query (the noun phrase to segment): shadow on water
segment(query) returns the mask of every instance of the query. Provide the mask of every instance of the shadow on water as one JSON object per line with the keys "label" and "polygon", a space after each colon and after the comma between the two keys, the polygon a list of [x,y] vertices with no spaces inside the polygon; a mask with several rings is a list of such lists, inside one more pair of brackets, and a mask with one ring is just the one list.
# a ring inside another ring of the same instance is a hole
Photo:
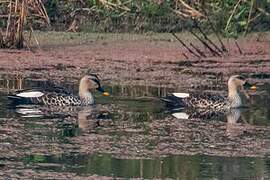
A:
{"label": "shadow on water", "polygon": [[[259,86],[260,91],[252,95],[250,101],[254,107],[235,111],[230,114],[212,118],[198,117],[194,114],[189,114],[188,120],[176,119],[178,112],[171,112],[166,110],[159,98],[178,90],[164,87],[108,85],[104,87],[113,95],[108,98],[94,92],[96,99],[96,105],[89,107],[66,107],[19,106],[15,108],[8,108],[6,94],[20,88],[44,87],[54,85],[48,80],[16,79],[12,78],[0,78],[0,137],[2,141],[0,155],[3,164],[0,169],[17,168],[9,164],[23,162],[21,169],[31,168],[37,171],[67,172],[79,175],[94,175],[130,178],[169,178],[192,179],[252,179],[269,178],[270,172],[270,160],[266,154],[270,154],[268,140],[270,134],[268,130],[270,123],[269,91],[270,85],[266,84]],[[253,152],[249,142],[259,138],[263,140],[258,148],[264,148],[256,158],[256,147]],[[77,93],[77,83],[64,82],[60,84],[73,93]],[[243,144],[243,151],[237,149],[238,143]],[[224,157],[233,155],[237,157]],[[12,146],[13,150],[8,153]]]}

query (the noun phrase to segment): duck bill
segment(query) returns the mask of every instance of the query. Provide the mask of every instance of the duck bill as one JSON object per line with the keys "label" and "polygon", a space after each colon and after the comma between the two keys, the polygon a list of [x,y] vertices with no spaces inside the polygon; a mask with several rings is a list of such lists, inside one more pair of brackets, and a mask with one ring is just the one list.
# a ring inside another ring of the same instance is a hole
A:
{"label": "duck bill", "polygon": [[243,85],[245,90],[255,90],[253,91],[257,90],[257,89],[256,85],[251,85],[251,84],[247,82]]}
{"label": "duck bill", "polygon": [[110,94],[101,87],[98,87],[97,90],[103,94],[105,96],[109,96]]}

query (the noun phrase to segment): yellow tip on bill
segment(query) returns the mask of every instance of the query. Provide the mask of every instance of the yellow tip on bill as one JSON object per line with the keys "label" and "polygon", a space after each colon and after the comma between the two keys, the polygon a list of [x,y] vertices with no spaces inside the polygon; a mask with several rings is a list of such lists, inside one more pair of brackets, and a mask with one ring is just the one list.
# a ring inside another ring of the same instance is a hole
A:
{"label": "yellow tip on bill", "polygon": [[256,90],[258,88],[254,85],[249,88],[252,90]]}
{"label": "yellow tip on bill", "polygon": [[109,96],[110,94],[107,92],[103,92],[104,97],[105,96]]}

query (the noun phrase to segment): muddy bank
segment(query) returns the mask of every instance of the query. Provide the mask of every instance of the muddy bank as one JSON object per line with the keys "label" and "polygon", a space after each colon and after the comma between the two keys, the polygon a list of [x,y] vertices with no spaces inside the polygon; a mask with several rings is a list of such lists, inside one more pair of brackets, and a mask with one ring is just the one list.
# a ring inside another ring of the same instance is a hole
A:
{"label": "muddy bank", "polygon": [[[95,72],[101,75],[101,78],[105,81],[112,84],[116,83],[133,84],[164,85],[174,87],[191,87],[201,83],[205,85],[218,81],[224,83],[228,76],[232,74],[246,74],[250,77],[259,78],[261,77],[270,79],[270,45],[269,41],[258,42],[254,39],[244,39],[237,41],[243,53],[241,55],[233,40],[226,42],[226,46],[230,53],[220,58],[211,56],[203,59],[198,59],[190,54],[174,39],[170,36],[163,37],[155,36],[134,36],[133,39],[131,35],[127,37],[119,35],[119,37],[111,39],[108,37],[101,38],[87,37],[89,40],[80,45],[77,43],[62,40],[63,44],[52,45],[48,42],[43,46],[43,50],[36,49],[35,52],[28,51],[6,50],[0,50],[0,60],[1,73],[10,73],[25,77],[50,78],[48,79],[60,80],[66,78],[77,79],[88,72]],[[183,52],[190,58],[188,60],[183,56]],[[81,36],[79,40],[83,41]],[[197,41],[198,48],[200,45]]]}

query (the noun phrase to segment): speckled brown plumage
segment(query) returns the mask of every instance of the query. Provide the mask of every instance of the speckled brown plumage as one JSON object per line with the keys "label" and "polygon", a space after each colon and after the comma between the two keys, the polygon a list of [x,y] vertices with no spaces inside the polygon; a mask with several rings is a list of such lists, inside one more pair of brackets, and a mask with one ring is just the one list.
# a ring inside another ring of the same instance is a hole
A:
{"label": "speckled brown plumage", "polygon": [[194,94],[184,93],[174,93],[174,95],[164,99],[163,100],[168,104],[175,107],[189,107],[195,109],[208,109],[214,111],[225,111],[233,108],[237,108],[243,106],[242,101],[239,94],[239,89],[246,87],[247,88],[254,88],[254,86],[252,86],[248,83],[244,77],[237,75],[233,76],[232,75],[228,81],[228,97],[223,96],[219,94],[207,93]]}
{"label": "speckled brown plumage", "polygon": [[15,103],[20,104],[39,104],[53,106],[77,106],[90,105],[94,103],[94,99],[90,91],[94,89],[95,89],[101,92],[105,95],[108,95],[108,93],[104,91],[100,84],[100,81],[96,74],[85,75],[80,81],[79,88],[79,95],[75,95],[70,93],[66,91],[62,88],[56,87],[58,88],[52,88],[54,87],[43,89],[38,89],[24,90],[16,93],[16,94],[7,96]]}

